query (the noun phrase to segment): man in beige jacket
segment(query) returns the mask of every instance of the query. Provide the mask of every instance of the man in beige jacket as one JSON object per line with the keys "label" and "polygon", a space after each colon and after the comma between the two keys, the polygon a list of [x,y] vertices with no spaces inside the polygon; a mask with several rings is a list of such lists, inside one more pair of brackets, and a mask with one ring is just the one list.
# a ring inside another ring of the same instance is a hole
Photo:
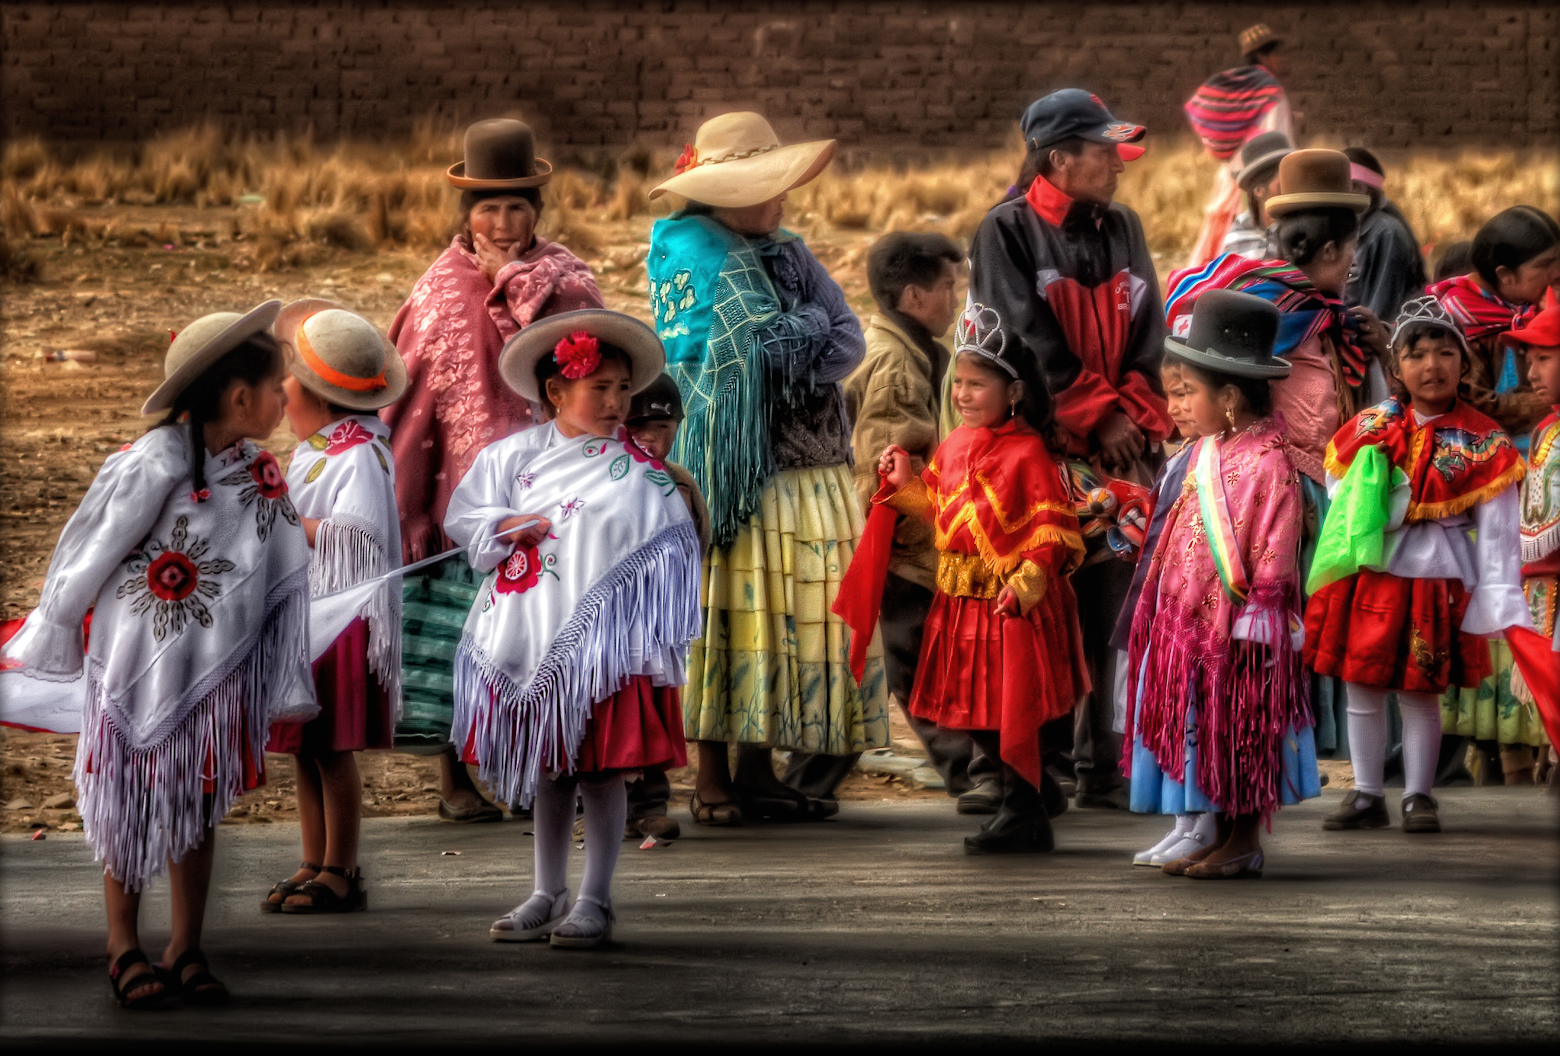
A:
{"label": "man in beige jacket", "polygon": [[[879,487],[876,469],[880,453],[891,444],[911,452],[913,469],[920,473],[939,443],[944,378],[951,354],[937,339],[948,332],[961,305],[955,293],[965,254],[953,241],[938,233],[893,232],[878,240],[868,253],[868,281],[878,308],[865,329],[866,357],[843,385],[853,423],[854,477],[864,508]],[[903,707],[911,696],[925,619],[934,593],[938,557],[931,524],[902,516],[896,528],[880,618],[889,690]],[[984,776],[972,740],[962,731],[945,730],[905,713],[953,795],[959,795],[961,813],[991,813],[998,797],[996,768]],[[823,773],[825,762],[843,762],[846,757],[794,757],[787,780],[813,795],[829,795],[848,771]]]}

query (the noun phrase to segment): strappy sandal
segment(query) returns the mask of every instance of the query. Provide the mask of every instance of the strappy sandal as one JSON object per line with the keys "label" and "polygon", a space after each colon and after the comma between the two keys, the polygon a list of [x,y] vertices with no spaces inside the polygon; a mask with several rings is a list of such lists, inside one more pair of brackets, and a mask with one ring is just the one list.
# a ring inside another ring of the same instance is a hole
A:
{"label": "strappy sandal", "polygon": [[[211,1006],[225,1004],[231,996],[226,986],[211,974],[206,956],[199,948],[190,948],[180,955],[170,968],[160,964],[154,966],[166,989],[177,991],[183,1004]],[[183,974],[186,968],[195,965],[200,969],[186,979]]]}
{"label": "strappy sandal", "polygon": [[703,801],[695,791],[690,798],[690,811],[696,823],[716,827],[730,827],[743,825],[744,815],[738,804],[732,802],[713,804]]}
{"label": "strappy sandal", "polygon": [[361,869],[357,868],[350,871],[342,867],[324,866],[322,871],[346,879],[348,886],[346,895],[339,895],[330,887],[317,879],[304,882],[292,894],[310,897],[310,903],[283,903],[279,910],[285,914],[311,914],[344,913],[366,910],[366,892],[362,884]]}
{"label": "strappy sandal", "polygon": [[[136,1010],[157,1006],[168,1000],[172,995],[162,975],[140,948],[132,948],[121,955],[109,968],[109,980],[116,1000],[121,1008]],[[150,970],[125,979],[125,971],[137,964],[146,964]],[[153,993],[136,993],[148,987],[157,987]]]}
{"label": "strappy sandal", "polygon": [[[604,903],[593,897],[582,893],[577,899],[565,920],[554,928],[550,936],[550,945],[556,948],[590,949],[598,947],[611,942],[611,938],[615,915],[610,903]],[[583,929],[596,926],[597,922],[593,917],[588,918],[577,915],[582,902],[590,902],[602,910],[605,919],[600,923],[600,930],[593,933],[586,933]]]}
{"label": "strappy sandal", "polygon": [[[294,882],[290,878],[276,883],[261,903],[262,913],[275,913],[280,911],[281,905],[285,902],[287,897],[296,892],[298,888],[309,881],[302,881]],[[318,864],[305,861],[300,863],[300,869],[312,870],[317,876],[323,867]],[[275,901],[271,901],[271,896],[280,895]]]}

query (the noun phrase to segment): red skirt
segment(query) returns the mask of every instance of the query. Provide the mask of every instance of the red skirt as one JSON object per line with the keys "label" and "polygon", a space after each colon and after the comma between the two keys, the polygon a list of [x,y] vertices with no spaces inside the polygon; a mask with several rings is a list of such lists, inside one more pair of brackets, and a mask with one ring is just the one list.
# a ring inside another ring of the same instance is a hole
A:
{"label": "red skirt", "polygon": [[320,714],[306,723],[273,723],[266,751],[291,754],[392,749],[394,728],[392,701],[368,666],[369,629],[364,619],[356,618],[312,666]]}
{"label": "red skirt", "polygon": [[1486,639],[1459,630],[1470,599],[1460,579],[1403,578],[1384,572],[1363,571],[1323,588],[1311,597],[1306,613],[1305,662],[1316,673],[1378,688],[1439,694],[1451,684],[1472,689],[1493,672]]}

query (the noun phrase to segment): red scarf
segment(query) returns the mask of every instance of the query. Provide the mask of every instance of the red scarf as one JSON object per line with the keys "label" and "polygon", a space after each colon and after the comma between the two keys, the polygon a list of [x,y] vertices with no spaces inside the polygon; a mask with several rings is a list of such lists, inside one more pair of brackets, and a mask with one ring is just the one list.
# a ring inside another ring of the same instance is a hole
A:
{"label": "red scarf", "polygon": [[1409,405],[1395,397],[1361,412],[1335,434],[1326,451],[1326,472],[1341,480],[1359,451],[1367,446],[1379,446],[1388,459],[1407,475],[1412,495],[1405,521],[1410,522],[1436,520],[1465,512],[1522,480],[1527,466],[1518,451],[1495,422],[1459,400],[1447,413],[1419,426]]}
{"label": "red scarf", "polygon": [[1426,292],[1435,297],[1451,314],[1468,339],[1473,340],[1504,332],[1523,325],[1537,312],[1535,305],[1517,305],[1506,301],[1483,286],[1471,274],[1450,278],[1426,287]]}

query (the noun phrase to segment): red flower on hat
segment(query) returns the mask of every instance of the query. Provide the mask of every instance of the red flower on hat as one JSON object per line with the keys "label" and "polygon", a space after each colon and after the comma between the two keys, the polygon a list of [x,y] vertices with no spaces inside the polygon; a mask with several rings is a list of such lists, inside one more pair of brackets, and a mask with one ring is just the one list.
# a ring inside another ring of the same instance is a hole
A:
{"label": "red flower on hat", "polygon": [[148,567],[146,575],[148,589],[158,598],[165,601],[181,601],[196,589],[198,582],[198,570],[194,561],[184,553],[168,549],[154,559]]}
{"label": "red flower on hat", "polygon": [[537,546],[518,548],[499,566],[495,587],[499,593],[524,593],[537,584],[542,566],[541,558]]}
{"label": "red flower on hat", "polygon": [[324,450],[327,456],[338,454],[358,445],[370,442],[374,436],[357,421],[349,418],[330,433]]}
{"label": "red flower on hat", "polygon": [[678,158],[675,164],[675,174],[680,175],[698,164],[698,153],[693,144],[687,142],[682,153]]}
{"label": "red flower on hat", "polygon": [[593,373],[600,363],[599,341],[584,330],[573,332],[556,344],[554,352],[554,359],[562,368],[562,373],[565,378],[572,380],[583,378]]}
{"label": "red flower on hat", "polygon": [[289,493],[285,478],[274,456],[268,452],[262,452],[253,460],[248,468],[249,473],[261,497],[270,500],[282,499]]}

